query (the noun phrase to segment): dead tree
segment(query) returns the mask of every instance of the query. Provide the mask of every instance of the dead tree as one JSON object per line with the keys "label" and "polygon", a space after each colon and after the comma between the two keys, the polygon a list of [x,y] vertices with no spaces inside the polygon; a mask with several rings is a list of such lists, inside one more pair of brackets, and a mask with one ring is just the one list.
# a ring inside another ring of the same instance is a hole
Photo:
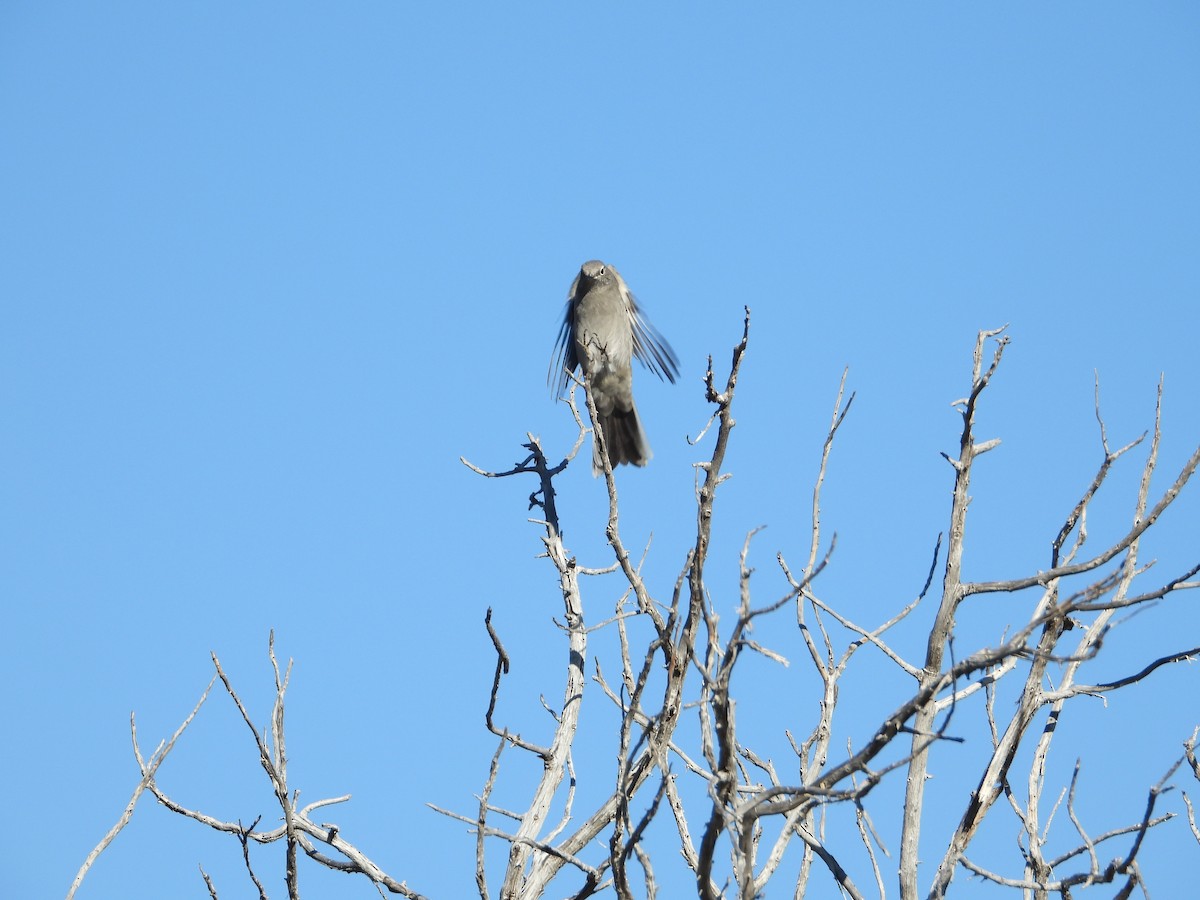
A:
{"label": "dead tree", "polygon": [[[1128,811],[1126,826],[1094,834],[1076,807],[1077,777],[1055,791],[1045,763],[1059,723],[1075,700],[1135,688],[1165,666],[1200,655],[1199,646],[1144,660],[1123,677],[1096,683],[1085,677],[1121,612],[1197,587],[1197,566],[1156,582],[1138,554],[1141,539],[1179,494],[1200,462],[1198,447],[1164,492],[1151,489],[1161,441],[1161,387],[1150,436],[1112,449],[1096,398],[1103,462],[1048,544],[1045,568],[1003,580],[971,582],[962,575],[970,486],[978,459],[1000,443],[976,437],[979,410],[1008,343],[1002,328],[977,335],[969,392],[955,404],[962,418],[958,453],[946,456],[954,478],[947,530],[932,543],[928,575],[911,601],[880,624],[855,622],[819,591],[822,570],[836,563],[836,538],[822,533],[820,497],[835,439],[853,403],[842,376],[814,480],[808,545],[795,568],[780,553],[778,585],[766,600],[756,600],[749,560],[753,531],[741,548],[738,598],[719,597],[706,580],[715,500],[734,427],[733,400],[749,341],[749,309],[723,385],[709,362],[704,388],[715,428],[712,453],[698,468],[695,539],[672,585],[648,585],[621,536],[617,481],[602,451],[609,510],[605,531],[614,564],[601,570],[582,567],[563,543],[554,484],[586,441],[586,426],[572,394],[568,403],[579,429],[574,448],[553,465],[532,435],[524,459],[506,472],[475,471],[490,478],[533,477],[531,498],[548,564],[555,568],[563,603],[563,680],[550,741],[540,746],[494,719],[510,660],[490,609],[484,622],[498,657],[484,722],[498,743],[472,813],[436,810],[468,824],[475,834],[475,874],[480,897],[539,898],[551,891],[583,899],[610,889],[618,898],[656,897],[663,868],[686,866],[699,898],[760,897],[768,890],[829,896],[831,883],[847,897],[884,896],[889,880],[898,879],[901,900],[945,897],[962,871],[1031,897],[1078,896],[1086,887],[1114,884],[1121,898],[1145,887],[1138,852],[1175,813],[1161,807],[1182,763],[1199,780],[1195,731],[1168,772],[1144,776],[1146,805]],[[246,722],[284,822],[270,831],[219,820],[174,802],[155,780],[158,765],[184,728],[146,761],[134,742],[142,777],[126,814],[83,865],[71,894],[146,789],[172,811],[234,836],[241,844],[249,878],[266,897],[251,864],[250,845],[283,842],[288,897],[299,897],[298,858],[364,877],[383,892],[419,897],[350,843],[336,825],[313,822],[310,813],[347,797],[300,806],[287,774],[283,709],[288,670],[281,671],[270,648],[277,694],[268,729],[256,725],[214,656],[215,671]],[[778,648],[792,637],[820,685],[813,722],[781,721],[793,758],[778,765],[738,734],[738,711],[754,708],[756,697],[739,694],[734,675],[747,653],[786,663]],[[595,707],[588,689],[588,640],[599,628],[616,631],[618,655],[595,662],[590,681],[599,693],[597,715],[610,715],[617,769],[599,802],[579,806],[574,751],[581,716]],[[858,745],[836,746],[843,676],[863,651],[880,654],[896,672],[894,705]],[[986,762],[961,782],[962,814],[950,827],[936,826],[924,812],[927,776],[951,764],[962,739],[949,728],[969,708],[981,710],[988,726]],[[1124,534],[1098,550],[1088,549],[1087,514],[1112,469],[1136,447],[1146,450],[1138,492]],[[1035,598],[1004,634],[964,655],[955,646],[956,625],[982,597],[1022,592]],[[1023,840],[1010,868],[995,872],[973,861],[970,850],[987,816],[1012,815]],[[491,800],[512,753],[533,757],[540,773],[522,810],[503,809]],[[940,572],[923,658],[910,660],[888,641],[896,624],[920,614]],[[628,588],[609,617],[590,625],[584,585],[610,575]],[[1076,845],[1052,856],[1046,848],[1049,823],[1063,802]],[[876,804],[872,791],[885,779],[904,780],[902,804]],[[919,848],[940,848],[930,884],[920,887],[917,867]],[[507,859],[499,884],[488,885],[486,859],[498,847]],[[899,853],[892,861],[880,836],[884,832],[899,834]],[[1182,793],[1188,824],[1200,843],[1192,802]],[[1004,707],[995,701],[1002,686],[1016,698]],[[852,829],[829,826],[844,811]],[[1015,766],[1020,747],[1033,762]],[[594,437],[603,452],[605,435],[595,426]]]}

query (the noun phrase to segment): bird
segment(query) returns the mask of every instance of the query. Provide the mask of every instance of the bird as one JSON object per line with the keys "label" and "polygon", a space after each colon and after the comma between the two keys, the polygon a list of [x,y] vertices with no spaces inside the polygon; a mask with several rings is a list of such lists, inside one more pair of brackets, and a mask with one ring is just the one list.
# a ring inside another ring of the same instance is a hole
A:
{"label": "bird", "polygon": [[[635,357],[655,374],[673,383],[679,373],[677,357],[668,342],[649,322],[617,269],[596,259],[584,263],[571,285],[547,381],[561,394],[571,382],[573,373],[581,366],[594,405],[612,466],[628,463],[644,467],[653,456],[635,405],[632,390],[632,361]],[[593,476],[604,470],[598,443],[593,442]]]}

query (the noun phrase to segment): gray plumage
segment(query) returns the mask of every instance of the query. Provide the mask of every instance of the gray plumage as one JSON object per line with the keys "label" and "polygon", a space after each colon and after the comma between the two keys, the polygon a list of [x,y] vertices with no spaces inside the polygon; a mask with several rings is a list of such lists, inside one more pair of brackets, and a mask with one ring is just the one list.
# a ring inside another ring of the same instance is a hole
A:
{"label": "gray plumage", "polygon": [[[673,383],[678,372],[678,361],[669,344],[646,319],[617,269],[595,259],[584,264],[570,288],[563,322],[557,340],[548,380],[561,392],[571,383],[570,374],[581,366],[598,415],[612,466],[627,463],[644,466],[653,457],[634,403],[632,391],[632,359],[636,357],[653,372]],[[594,443],[593,473],[604,471],[598,448]]]}

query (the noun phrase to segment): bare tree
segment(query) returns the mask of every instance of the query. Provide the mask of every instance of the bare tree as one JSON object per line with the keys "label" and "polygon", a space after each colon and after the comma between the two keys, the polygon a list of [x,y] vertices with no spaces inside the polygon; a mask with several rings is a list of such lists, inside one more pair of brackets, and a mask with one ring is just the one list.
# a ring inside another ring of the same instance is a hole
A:
{"label": "bare tree", "polygon": [[[1103,461],[1083,494],[1047,541],[1046,568],[1002,580],[971,583],[962,577],[970,483],[977,460],[1000,442],[976,438],[978,411],[1009,343],[1002,329],[981,332],[974,347],[970,388],[955,405],[963,420],[957,456],[946,455],[954,477],[947,531],[932,542],[927,576],[912,600],[881,623],[857,623],[819,592],[821,572],[836,561],[836,538],[821,531],[821,495],[834,441],[855,400],[842,376],[815,475],[808,546],[796,568],[779,554],[779,584],[765,600],[752,591],[751,532],[741,548],[737,602],[715,595],[706,578],[715,502],[734,425],[733,402],[749,340],[750,310],[722,385],[709,361],[704,388],[716,429],[711,456],[698,466],[695,539],[666,593],[649,586],[621,536],[617,484],[606,452],[600,452],[610,507],[605,532],[615,562],[604,570],[582,567],[563,543],[554,484],[586,440],[587,428],[572,391],[568,403],[579,429],[573,449],[552,465],[537,438],[529,435],[526,457],[507,471],[472,470],[490,478],[531,477],[545,557],[557,574],[563,605],[563,682],[549,742],[541,746],[496,720],[496,707],[511,660],[489,609],[484,622],[498,657],[484,721],[498,743],[473,812],[434,809],[468,824],[475,833],[475,879],[480,897],[535,898],[554,890],[581,899],[610,889],[618,898],[657,897],[662,868],[687,866],[700,898],[762,896],[769,885],[798,897],[829,894],[829,883],[847,897],[884,896],[895,877],[902,900],[945,897],[961,871],[1031,897],[1076,896],[1087,886],[1114,885],[1119,898],[1146,891],[1138,855],[1155,830],[1176,816],[1161,803],[1182,765],[1200,780],[1195,748],[1200,729],[1183,740],[1179,760],[1164,773],[1138,773],[1147,789],[1144,807],[1127,811],[1126,825],[1094,834],[1076,804],[1079,770],[1056,792],[1046,762],[1068,703],[1136,687],[1165,666],[1200,655],[1200,646],[1142,660],[1124,677],[1089,683],[1085,676],[1121,613],[1198,586],[1197,566],[1153,582],[1151,565],[1139,559],[1139,545],[1200,465],[1199,447],[1160,494],[1151,488],[1161,442],[1161,383],[1151,432],[1114,450],[1095,395]],[[287,896],[299,897],[298,854],[331,869],[364,876],[382,892],[420,897],[349,842],[337,825],[313,822],[311,813],[347,797],[301,805],[288,777],[283,707],[290,667],[280,670],[271,644],[276,697],[267,729],[255,724],[214,654],[216,672],[247,725],[284,821],[271,831],[220,820],[176,803],[156,782],[157,767],[201,706],[148,761],[133,741],[142,776],[126,814],[87,859],[70,891],[72,896],[90,865],[120,830],[142,791],[149,790],[169,809],[236,838],[259,896],[267,896],[252,866],[250,845],[284,842]],[[757,698],[739,694],[734,676],[747,653],[786,665],[788,660],[753,628],[781,637],[798,632],[803,654],[820,687],[814,722],[780,722],[794,759],[778,766],[739,733],[738,710],[753,709]],[[616,776],[586,772],[590,784],[609,777],[599,801],[580,804],[574,755],[588,684],[588,640],[598,629],[616,632],[616,656],[594,660],[590,679],[613,722]],[[881,655],[897,673],[894,705],[860,745],[834,746],[842,679],[862,650]],[[1125,533],[1099,549],[1088,548],[1087,516],[1113,468],[1138,446],[1147,451]],[[1014,611],[1028,597],[1023,616],[989,645],[956,653],[956,625],[982,598],[1010,594]],[[1021,841],[1010,866],[997,872],[974,861],[970,852],[987,816],[1012,816]],[[540,772],[523,810],[505,809],[491,799],[513,753],[536,759]],[[929,621],[923,659],[909,660],[891,641],[891,630],[920,610],[941,571],[941,590]],[[962,814],[947,826],[925,814],[928,777],[935,769],[961,781]],[[980,768],[966,771],[957,758],[963,739],[949,728],[968,708],[982,712],[988,750]],[[627,589],[607,619],[588,625],[585,578],[618,577]],[[1061,807],[1074,834],[1071,849],[1050,854],[1047,834]],[[876,803],[871,791],[886,779],[904,779],[901,803]],[[919,886],[920,848],[941,848],[929,885]],[[502,879],[489,887],[487,855],[498,847],[507,854]],[[875,823],[885,821],[901,838],[893,862]],[[1187,822],[1200,843],[1192,801],[1183,793]],[[733,607],[732,621],[722,622],[719,610]],[[1003,687],[1013,702],[996,703]],[[592,426],[601,451],[606,436]],[[592,423],[597,412],[583,391]]]}

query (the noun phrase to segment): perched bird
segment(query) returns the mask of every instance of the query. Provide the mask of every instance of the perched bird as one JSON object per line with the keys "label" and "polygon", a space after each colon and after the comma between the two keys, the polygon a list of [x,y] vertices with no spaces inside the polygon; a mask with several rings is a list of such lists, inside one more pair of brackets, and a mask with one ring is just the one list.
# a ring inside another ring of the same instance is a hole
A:
{"label": "perched bird", "polygon": [[[571,381],[570,374],[582,365],[585,381],[595,406],[612,466],[629,463],[644,467],[653,455],[641,424],[632,394],[632,360],[634,356],[661,378],[674,382],[679,369],[677,359],[669,344],[646,319],[617,269],[595,259],[584,263],[569,292],[564,318],[557,341],[548,379],[561,392]],[[593,473],[597,476],[603,469],[599,448],[594,442]]]}

